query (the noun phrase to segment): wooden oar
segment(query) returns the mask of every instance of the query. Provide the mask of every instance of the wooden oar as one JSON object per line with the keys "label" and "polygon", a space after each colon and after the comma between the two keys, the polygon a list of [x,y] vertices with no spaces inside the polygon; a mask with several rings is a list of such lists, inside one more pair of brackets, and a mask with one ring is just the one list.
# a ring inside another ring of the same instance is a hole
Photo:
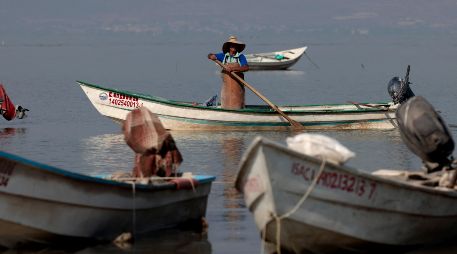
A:
{"label": "wooden oar", "polygon": [[[231,77],[232,76],[255,94],[258,96],[265,102],[274,110],[277,112],[289,122],[294,130],[303,130],[305,127],[298,122],[292,119],[288,116],[275,105],[259,92],[253,87],[241,78],[235,73],[234,72],[230,72]],[[216,59],[217,60],[213,60],[223,69],[225,69],[223,64],[219,61]]]}

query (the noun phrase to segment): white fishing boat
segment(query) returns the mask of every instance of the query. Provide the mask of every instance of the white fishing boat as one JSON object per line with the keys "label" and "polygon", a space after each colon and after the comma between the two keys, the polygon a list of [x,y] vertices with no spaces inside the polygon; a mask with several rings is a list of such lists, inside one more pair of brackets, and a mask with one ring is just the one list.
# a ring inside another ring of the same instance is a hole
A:
{"label": "white fishing boat", "polygon": [[429,180],[430,175],[418,172],[390,170],[382,170],[372,173],[323,161],[292,150],[283,145],[261,138],[256,138],[243,156],[236,181],[236,188],[243,193],[246,205],[253,214],[263,239],[269,244],[294,253],[304,253],[308,251],[319,253],[350,251],[379,251],[383,248],[397,248],[440,243],[457,238],[457,192],[454,188],[432,187]]}
{"label": "white fishing boat", "polygon": [[[218,106],[207,106],[202,103],[174,101],[158,97],[98,86],[81,81],[77,82],[99,113],[117,122],[122,122],[130,111],[142,106],[157,114],[166,129],[175,130],[290,130],[290,122],[267,105],[247,105],[244,109],[234,110],[223,109]],[[306,129],[394,129],[396,125],[395,116],[396,105],[391,102],[381,103],[357,103],[290,106],[278,106],[278,108],[295,121],[300,123]]]}
{"label": "white fishing boat", "polygon": [[289,68],[297,62],[305,52],[307,49],[307,47],[302,47],[280,51],[274,52],[261,53],[251,54],[245,54],[250,70],[281,70]]}
{"label": "white fishing boat", "polygon": [[175,227],[185,223],[195,222],[199,225],[206,211],[207,201],[212,182],[215,178],[211,176],[196,175],[188,177],[176,177],[170,180],[148,178],[149,182],[141,184],[134,179],[126,179],[110,180],[105,177],[96,177],[80,174],[46,165],[4,152],[0,151],[0,246],[12,247],[22,243],[32,242],[45,243],[62,243],[62,241],[80,239],[112,240],[121,233],[127,232],[137,235],[160,229]]}

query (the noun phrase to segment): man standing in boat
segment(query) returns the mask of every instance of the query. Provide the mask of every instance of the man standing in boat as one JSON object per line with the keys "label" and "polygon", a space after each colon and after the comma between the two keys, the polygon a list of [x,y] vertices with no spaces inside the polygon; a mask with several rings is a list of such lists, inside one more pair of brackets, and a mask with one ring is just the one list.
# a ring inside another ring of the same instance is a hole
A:
{"label": "man standing in boat", "polygon": [[223,45],[222,52],[215,54],[212,53],[208,54],[208,59],[213,60],[217,60],[223,63],[222,78],[223,82],[221,92],[221,106],[225,109],[240,109],[245,107],[245,90],[244,85],[239,82],[230,75],[231,71],[243,79],[245,78],[243,72],[250,70],[245,56],[241,52],[245,49],[245,44],[237,40],[237,36],[230,36],[228,40]]}

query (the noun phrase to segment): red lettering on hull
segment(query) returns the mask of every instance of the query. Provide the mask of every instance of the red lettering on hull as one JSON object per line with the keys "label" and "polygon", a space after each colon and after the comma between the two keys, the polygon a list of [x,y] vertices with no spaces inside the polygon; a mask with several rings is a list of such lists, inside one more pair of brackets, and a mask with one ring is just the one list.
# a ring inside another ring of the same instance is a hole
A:
{"label": "red lettering on hull", "polygon": [[[108,92],[108,103],[111,105],[133,109],[139,108],[139,107],[143,106],[143,103],[140,103],[138,97],[131,96],[119,93],[112,92]],[[100,99],[103,101],[107,99],[104,97]],[[105,95],[106,97],[106,93],[102,93]]]}
{"label": "red lettering on hull", "polygon": [[259,176],[256,176],[248,178],[244,186],[244,191],[245,193],[254,192],[259,192],[264,191],[263,185]]}

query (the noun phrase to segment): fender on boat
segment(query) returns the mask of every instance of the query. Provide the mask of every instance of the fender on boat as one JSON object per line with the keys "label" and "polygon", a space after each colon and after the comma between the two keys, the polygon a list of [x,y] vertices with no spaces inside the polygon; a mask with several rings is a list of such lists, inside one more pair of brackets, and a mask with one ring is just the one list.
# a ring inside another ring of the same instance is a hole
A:
{"label": "fender on boat", "polygon": [[5,119],[9,121],[15,118],[16,114],[16,110],[14,105],[12,101],[9,98],[2,84],[0,84],[0,110],[1,114]]}

